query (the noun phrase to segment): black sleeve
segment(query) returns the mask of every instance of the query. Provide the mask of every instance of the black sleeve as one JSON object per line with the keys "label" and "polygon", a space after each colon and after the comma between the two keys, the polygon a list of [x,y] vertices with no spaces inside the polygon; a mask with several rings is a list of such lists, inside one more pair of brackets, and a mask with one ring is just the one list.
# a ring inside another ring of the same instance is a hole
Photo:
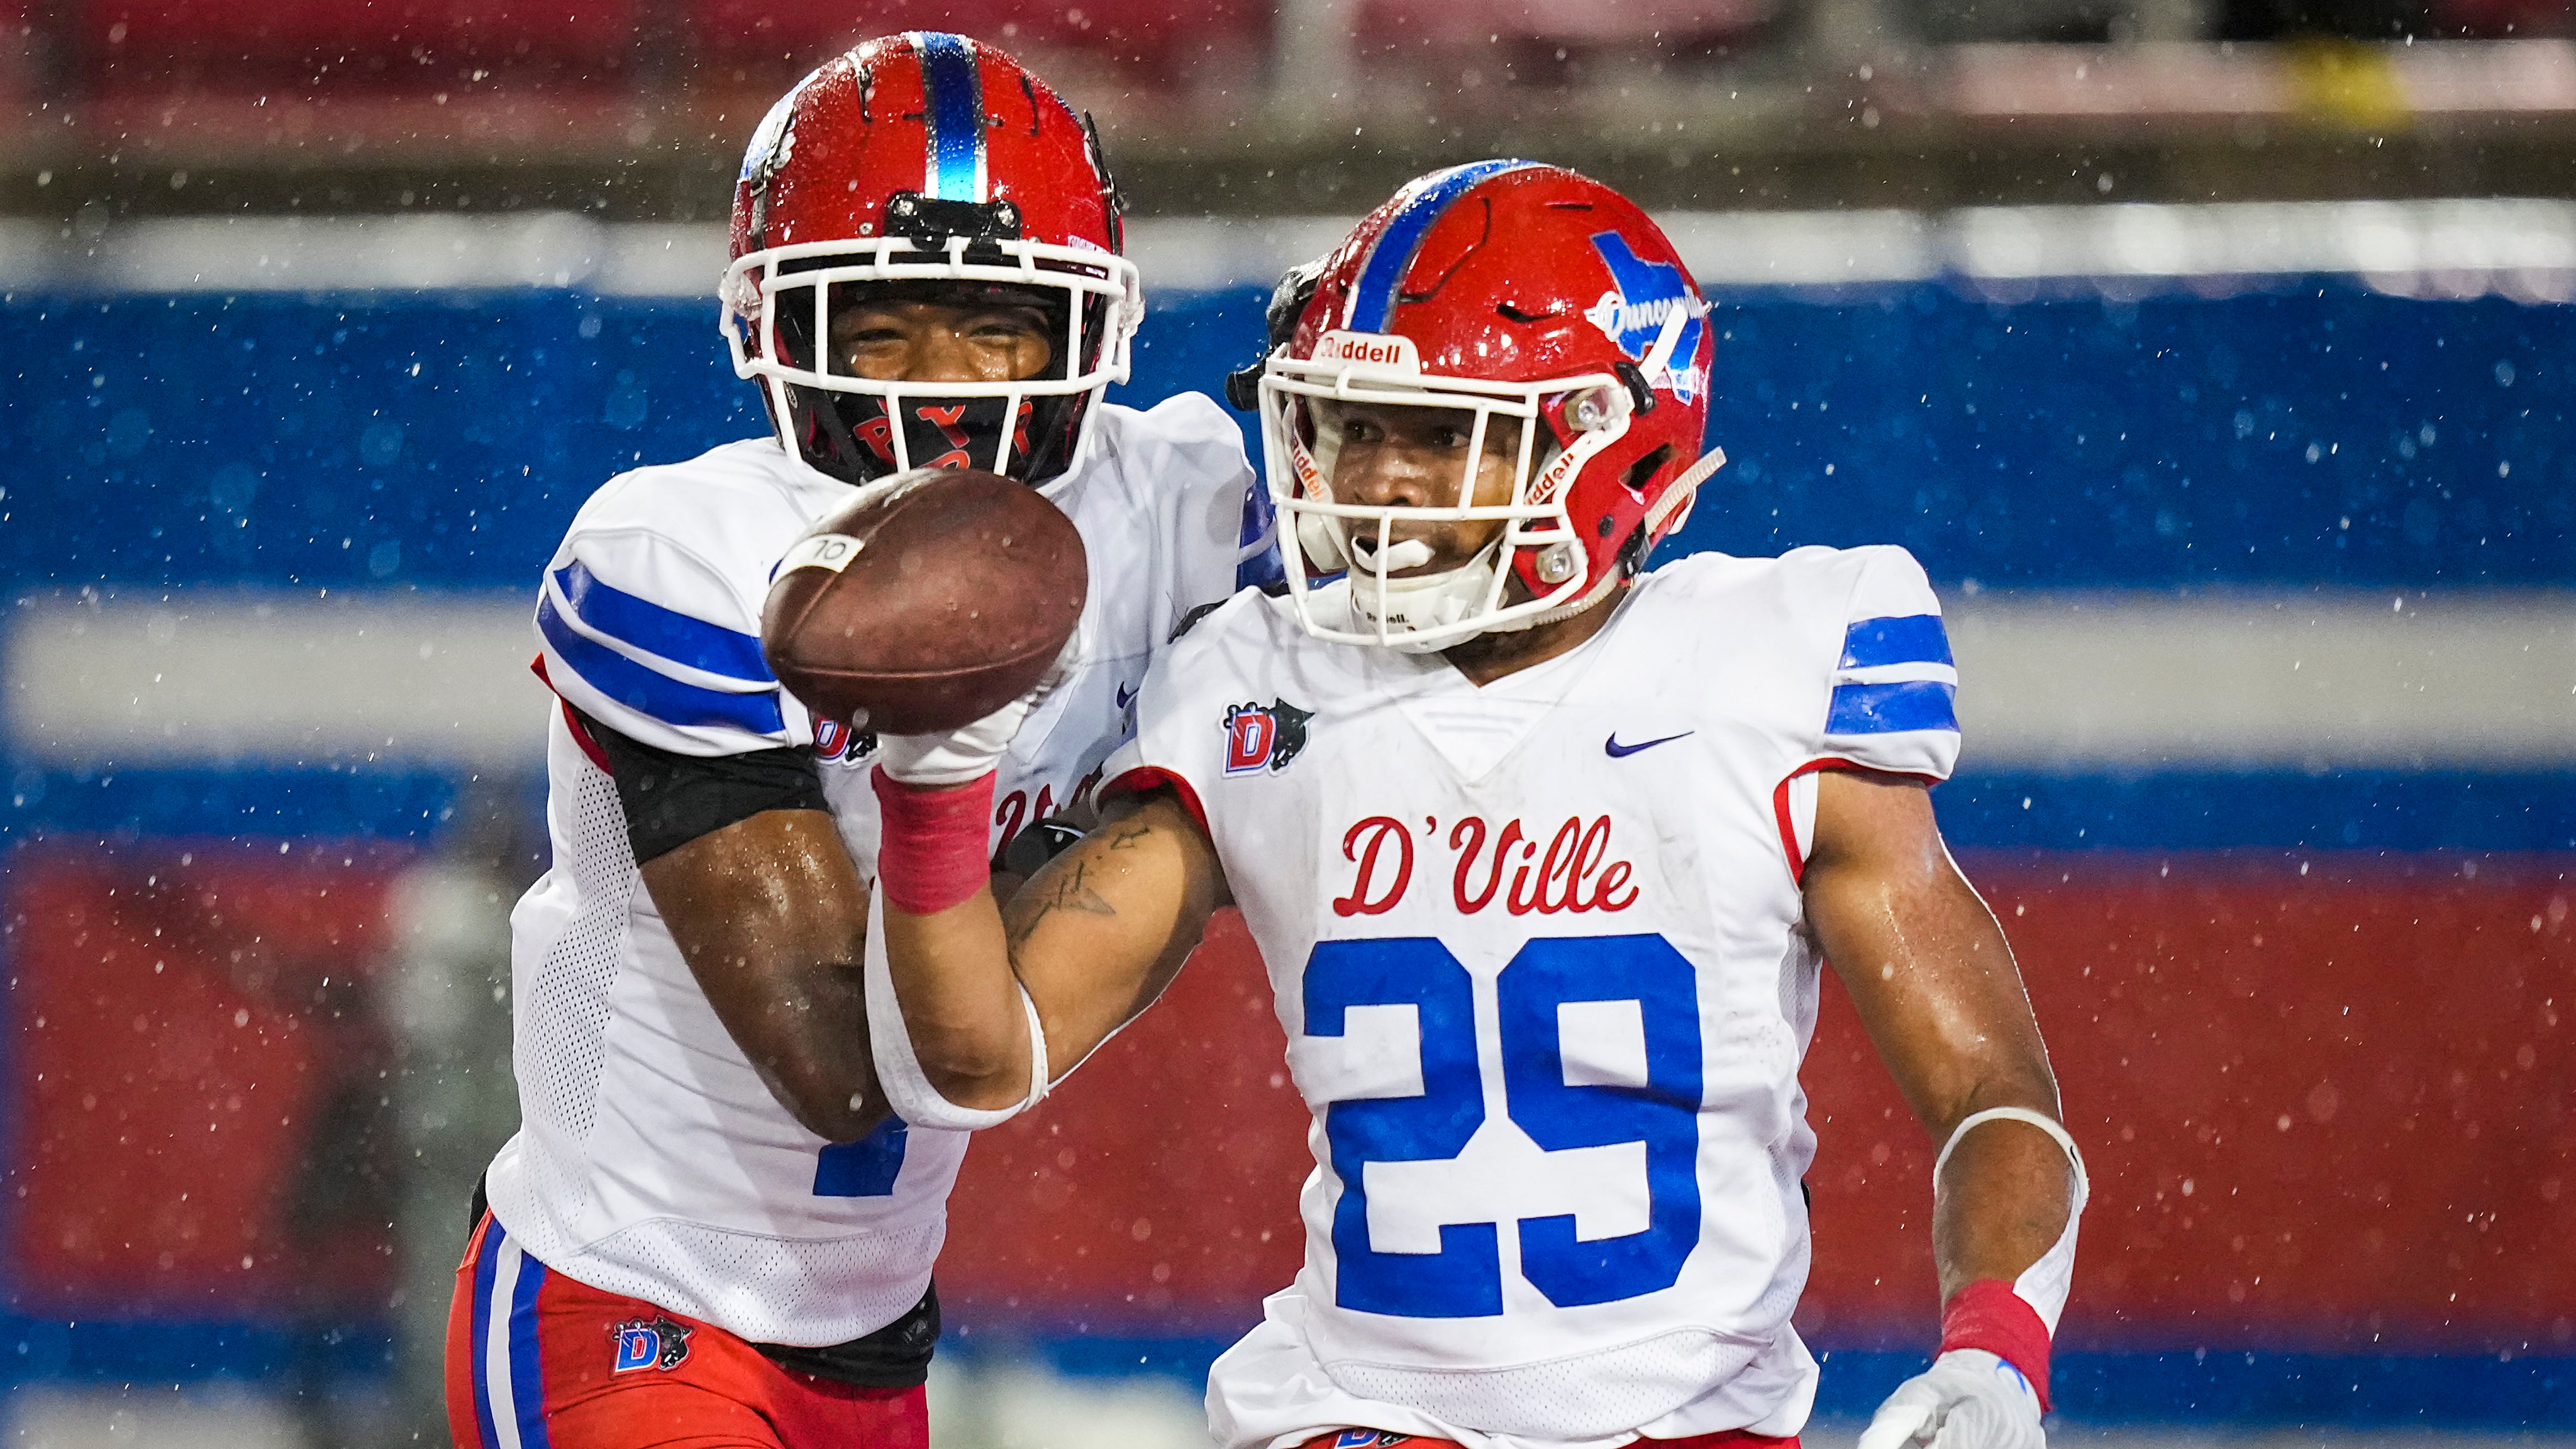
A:
{"label": "black sleeve", "polygon": [[997,868],[1026,880],[1032,877],[1056,856],[1069,849],[1083,838],[1085,831],[1066,816],[1049,816],[1018,832],[1006,843],[996,862]]}
{"label": "black sleeve", "polygon": [[634,857],[639,865],[695,839],[765,810],[828,810],[815,760],[808,748],[782,747],[716,757],[690,757],[642,744],[576,711],[580,724],[606,758],[621,801]]}

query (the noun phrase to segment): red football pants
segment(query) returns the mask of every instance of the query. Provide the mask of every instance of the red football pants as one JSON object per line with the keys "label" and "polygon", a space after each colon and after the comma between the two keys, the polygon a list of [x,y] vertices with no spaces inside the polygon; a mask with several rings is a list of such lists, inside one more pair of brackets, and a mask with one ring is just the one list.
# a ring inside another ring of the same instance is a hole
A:
{"label": "red football pants", "polygon": [[[1389,1449],[1398,1445],[1405,1449],[1462,1449],[1453,1441],[1398,1434],[1393,1432],[1354,1428],[1317,1436],[1305,1442],[1300,1449]],[[1741,1429],[1668,1440],[1639,1438],[1627,1449],[1801,1449],[1796,1436],[1780,1437],[1757,1435]]]}
{"label": "red football pants", "polygon": [[926,1397],[922,1388],[870,1390],[785,1369],[722,1329],[667,1313],[646,1302],[594,1289],[543,1267],[487,1213],[468,1243],[452,1302],[446,1349],[446,1399],[451,1432],[458,1449],[820,1449],[928,1449]]}

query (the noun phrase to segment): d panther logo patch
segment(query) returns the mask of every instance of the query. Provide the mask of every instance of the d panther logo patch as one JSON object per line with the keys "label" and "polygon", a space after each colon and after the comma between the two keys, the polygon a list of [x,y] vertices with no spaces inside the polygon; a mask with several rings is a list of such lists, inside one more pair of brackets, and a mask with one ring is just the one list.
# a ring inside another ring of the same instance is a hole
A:
{"label": "d panther logo patch", "polygon": [[690,1327],[664,1317],[630,1320],[617,1324],[612,1331],[616,1343],[613,1372],[619,1374],[648,1369],[668,1371],[685,1360],[689,1351]]}

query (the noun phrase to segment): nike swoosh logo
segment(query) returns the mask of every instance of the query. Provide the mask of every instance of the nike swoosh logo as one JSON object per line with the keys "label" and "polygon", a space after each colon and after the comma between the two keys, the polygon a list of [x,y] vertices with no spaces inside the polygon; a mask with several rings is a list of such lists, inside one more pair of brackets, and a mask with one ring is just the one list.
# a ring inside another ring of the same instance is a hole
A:
{"label": "nike swoosh logo", "polygon": [[1633,744],[1623,744],[1616,739],[1615,731],[1605,740],[1605,753],[1612,758],[1623,758],[1659,745],[1690,736],[1696,731],[1685,731],[1677,734]]}

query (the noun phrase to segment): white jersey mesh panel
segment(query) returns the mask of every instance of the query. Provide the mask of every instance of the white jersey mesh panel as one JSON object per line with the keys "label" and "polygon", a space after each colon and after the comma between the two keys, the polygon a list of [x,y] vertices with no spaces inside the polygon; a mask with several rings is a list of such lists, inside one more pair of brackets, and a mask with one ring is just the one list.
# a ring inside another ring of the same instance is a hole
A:
{"label": "white jersey mesh panel", "polygon": [[[831,1239],[765,1238],[669,1220],[642,1223],[595,1243],[586,1256],[584,1280],[599,1288],[660,1304],[680,1304],[690,1316],[749,1325],[800,1325],[849,1315],[888,1323],[917,1303],[930,1282],[931,1267],[944,1238],[944,1218],[936,1216],[891,1232],[872,1231]],[[760,1331],[759,1341],[783,1341],[795,1328],[769,1326]]]}
{"label": "white jersey mesh panel", "polygon": [[519,983],[514,1048],[524,1064],[520,1079],[541,1089],[542,1109],[554,1125],[576,1140],[588,1136],[595,1116],[611,990],[623,956],[633,895],[640,885],[614,781],[596,769],[576,768],[570,774],[572,852],[569,863],[581,902],[571,922],[540,959],[531,979]]}

